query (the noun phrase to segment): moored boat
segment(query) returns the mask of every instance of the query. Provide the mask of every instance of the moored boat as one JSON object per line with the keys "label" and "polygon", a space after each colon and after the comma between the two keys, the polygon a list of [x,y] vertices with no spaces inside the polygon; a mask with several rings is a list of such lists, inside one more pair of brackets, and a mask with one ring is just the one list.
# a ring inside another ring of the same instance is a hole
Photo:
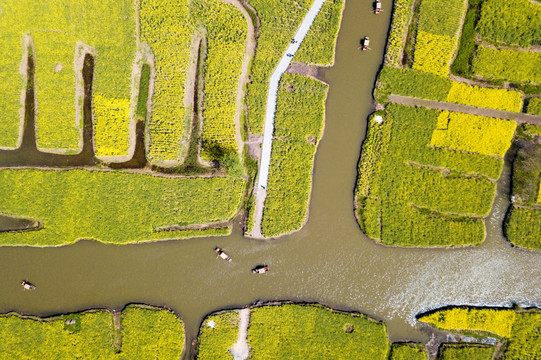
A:
{"label": "moored boat", "polygon": [[216,246],[215,250],[218,256],[223,259],[229,262],[233,261],[232,260],[231,257],[224,252],[223,251],[221,248],[217,247]]}
{"label": "moored boat", "polygon": [[265,265],[263,265],[255,267],[252,271],[255,274],[260,274],[265,273],[269,271],[269,267]]}
{"label": "moored boat", "polygon": [[30,283],[26,281],[22,281],[21,285],[22,285],[25,290],[35,290],[36,288],[36,286],[35,286]]}

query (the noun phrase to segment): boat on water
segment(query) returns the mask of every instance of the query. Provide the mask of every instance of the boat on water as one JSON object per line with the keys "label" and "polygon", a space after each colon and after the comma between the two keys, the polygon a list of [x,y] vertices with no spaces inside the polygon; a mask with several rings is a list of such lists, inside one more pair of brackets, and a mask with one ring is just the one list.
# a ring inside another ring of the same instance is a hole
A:
{"label": "boat on water", "polygon": [[22,285],[25,290],[35,290],[36,288],[36,286],[35,286],[30,283],[26,281],[22,281],[21,285]]}
{"label": "boat on water", "polygon": [[380,0],[376,0],[375,5],[374,12],[375,14],[379,14],[381,10],[381,2]]}
{"label": "boat on water", "polygon": [[255,267],[252,271],[255,274],[261,274],[265,273],[269,271],[269,267],[265,265],[263,265]]}
{"label": "boat on water", "polygon": [[365,36],[361,41],[361,49],[364,51],[369,50],[369,41],[370,41],[368,36]]}
{"label": "boat on water", "polygon": [[232,260],[231,257],[224,252],[221,248],[217,247],[216,246],[215,251],[219,257],[229,262],[233,261]]}

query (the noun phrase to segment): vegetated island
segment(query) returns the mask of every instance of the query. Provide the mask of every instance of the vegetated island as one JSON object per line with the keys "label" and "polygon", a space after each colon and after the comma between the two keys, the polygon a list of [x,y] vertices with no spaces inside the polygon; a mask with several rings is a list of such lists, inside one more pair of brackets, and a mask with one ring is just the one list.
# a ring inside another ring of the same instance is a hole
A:
{"label": "vegetated island", "polygon": [[[378,77],[374,94],[380,110],[371,116],[361,155],[355,201],[357,218],[361,228],[370,238],[387,245],[432,247],[478,245],[485,239],[484,219],[491,209],[506,153],[522,147],[530,151],[520,151],[513,167],[513,206],[506,224],[506,233],[510,241],[518,245],[538,249],[541,227],[538,214],[539,170],[533,156],[536,146],[526,146],[526,142],[538,139],[533,129],[541,123],[539,108],[541,91],[539,70],[541,35],[538,24],[541,20],[541,5],[525,0],[518,1],[511,6],[503,0],[463,0],[450,3],[440,0],[396,0],[394,7],[384,65]],[[521,21],[525,14],[531,14],[533,21]],[[530,140],[521,135],[527,133]]]}
{"label": "vegetated island", "polygon": [[[0,184],[0,214],[20,219],[31,226],[0,233],[0,245],[54,246],[72,243],[80,239],[89,239],[118,244],[202,236],[230,234],[232,218],[247,210],[247,233],[253,221],[250,196],[255,178],[269,77],[311,4],[309,0],[293,3],[284,0],[266,1],[175,0],[115,1],[106,4],[99,1],[42,2],[10,1],[2,6],[0,18],[2,66],[0,73]],[[314,154],[323,129],[324,105],[327,86],[319,81],[289,73],[282,81],[279,99],[275,150],[272,155],[271,187],[263,224],[264,236],[275,236],[297,230],[303,225],[307,217]],[[334,62],[334,47],[344,4],[343,0],[325,3],[294,60],[312,65],[328,66]],[[291,131],[286,119],[292,116],[298,125]],[[58,14],[54,17],[40,17],[43,12]],[[284,32],[283,22],[290,24]]]}
{"label": "vegetated island", "polygon": [[0,339],[2,346],[1,359],[20,359],[24,358],[39,359],[149,359],[153,358],[166,359],[179,359],[183,353],[185,340],[183,323],[175,314],[168,310],[144,305],[129,305],[121,313],[102,310],[90,310],[82,312],[43,318],[24,316],[14,313],[0,315]]}
{"label": "vegetated island", "polygon": [[427,345],[418,343],[389,343],[385,324],[358,313],[343,312],[316,304],[301,304],[277,302],[256,305],[238,310],[221,311],[208,315],[202,322],[195,354],[197,360],[238,358],[245,359],[289,359],[293,358],[314,359],[328,358],[337,359],[425,360],[432,359],[491,359],[495,358],[512,359],[536,358],[540,353],[541,340],[536,330],[541,324],[540,310],[459,307],[433,311],[419,316],[419,321],[430,324],[447,333],[452,332],[448,336],[439,335],[438,340],[431,339]]}

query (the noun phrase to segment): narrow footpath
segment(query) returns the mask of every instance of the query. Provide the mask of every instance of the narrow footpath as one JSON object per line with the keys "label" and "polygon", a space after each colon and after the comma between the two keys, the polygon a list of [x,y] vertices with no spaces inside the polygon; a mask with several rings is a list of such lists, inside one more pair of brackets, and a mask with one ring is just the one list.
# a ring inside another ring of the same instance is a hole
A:
{"label": "narrow footpath", "polygon": [[256,203],[254,223],[254,228],[251,235],[256,238],[262,238],[261,228],[261,224],[266,193],[271,156],[272,141],[274,130],[274,121],[277,99],[279,83],[282,76],[289,66],[293,57],[299,48],[306,35],[319,12],[325,0],[315,0],[304,19],[273,73],[270,79],[269,86],[264,126],[262,153],[260,160],[258,183],[255,192]]}
{"label": "narrow footpath", "polygon": [[541,116],[514,112],[491,109],[485,108],[481,108],[469,105],[460,104],[424,99],[399,95],[389,95],[389,102],[413,107],[415,106],[438,110],[444,110],[488,117],[513,120],[519,124],[527,123],[537,125],[541,125]]}
{"label": "narrow footpath", "polygon": [[249,352],[250,348],[247,342],[247,330],[249,325],[250,319],[250,308],[245,308],[239,311],[238,310],[240,320],[239,325],[239,330],[237,342],[234,344],[230,350],[235,360],[247,360],[249,356]]}

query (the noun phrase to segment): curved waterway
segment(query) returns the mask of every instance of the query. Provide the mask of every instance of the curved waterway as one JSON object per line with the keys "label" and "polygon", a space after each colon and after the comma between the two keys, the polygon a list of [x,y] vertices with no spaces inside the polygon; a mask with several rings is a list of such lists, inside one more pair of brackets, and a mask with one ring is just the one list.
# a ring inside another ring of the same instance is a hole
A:
{"label": "curved waterway", "polygon": [[[477,248],[453,249],[409,249],[383,247],[366,238],[358,228],[353,211],[353,192],[360,146],[365,133],[366,119],[373,107],[371,94],[375,77],[382,61],[385,40],[390,18],[391,0],[383,0],[384,11],[378,16],[373,15],[370,1],[348,1],[337,46],[336,65],[324,74],[329,87],[325,133],[317,154],[309,222],[300,232],[277,240],[260,241],[243,238],[237,226],[231,236],[120,246],[106,245],[91,241],[82,241],[74,245],[56,248],[0,247],[0,312],[15,311],[30,314],[48,315],[98,307],[121,309],[126,303],[137,302],[168,306],[176,311],[185,322],[189,343],[197,334],[201,320],[205,315],[218,309],[245,306],[257,300],[291,300],[320,302],[338,308],[359,311],[386,322],[391,341],[405,340],[426,341],[429,334],[414,322],[418,312],[450,304],[508,305],[514,302],[528,305],[541,304],[541,255],[537,253],[511,248],[501,234],[501,222],[508,205],[509,171],[507,166],[498,187],[498,194],[493,211],[487,219],[487,241]],[[224,247],[233,258],[232,264],[215,258],[213,248],[217,245]],[[249,271],[257,264],[270,264],[271,272],[256,277]],[[39,286],[36,292],[23,292],[19,282],[26,278]],[[358,51],[359,39],[370,35],[372,51]]]}

